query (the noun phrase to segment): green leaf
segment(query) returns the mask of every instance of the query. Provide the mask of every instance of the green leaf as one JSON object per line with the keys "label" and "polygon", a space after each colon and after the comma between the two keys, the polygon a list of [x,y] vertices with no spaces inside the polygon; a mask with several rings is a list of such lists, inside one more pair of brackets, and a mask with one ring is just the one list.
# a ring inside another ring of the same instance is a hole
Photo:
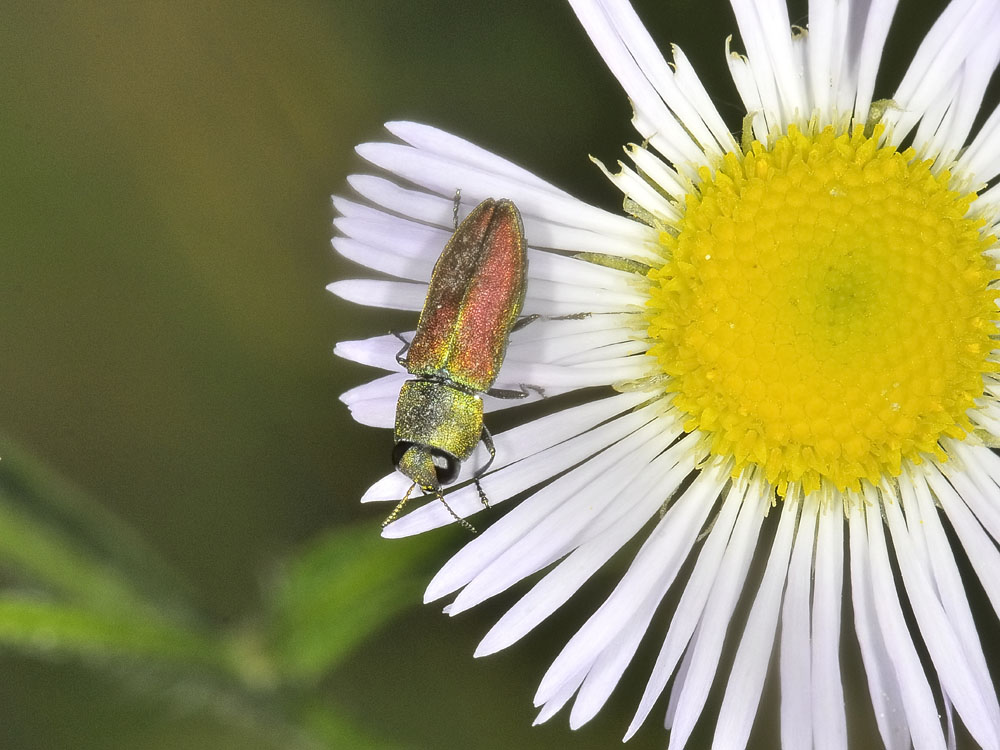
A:
{"label": "green leaf", "polygon": [[[75,549],[77,558],[89,558],[91,566],[100,561],[105,568],[118,570],[120,581],[128,579],[133,587],[146,593],[148,598],[165,602],[174,610],[187,609],[191,590],[190,585],[149,546],[142,537],[110,511],[69,483],[6,437],[0,435],[0,496],[6,507],[3,515],[44,543],[59,540],[59,546]],[[33,566],[35,574],[55,573],[58,564]],[[17,543],[6,545],[14,561],[25,556],[16,549]],[[60,586],[68,583],[60,576]],[[0,546],[4,535],[0,532]],[[5,551],[0,549],[0,560]]]}
{"label": "green leaf", "polygon": [[6,567],[49,591],[98,609],[120,610],[136,608],[150,610],[153,606],[131,586],[123,573],[99,560],[64,533],[35,519],[25,512],[4,493],[0,492],[0,566]]}
{"label": "green leaf", "polygon": [[[314,707],[310,712],[294,722],[275,693],[258,693],[240,682],[242,666],[232,661],[235,656],[223,641],[173,623],[122,612],[97,612],[85,608],[0,593],[0,647],[42,657],[71,657],[113,668],[122,676],[129,673],[141,676],[141,680],[132,684],[157,692],[186,712],[194,707],[207,709],[225,723],[242,731],[249,731],[272,746],[286,750],[320,750],[325,747],[380,747],[352,728],[349,722],[327,707]],[[352,744],[328,744],[325,738],[338,735]]]}
{"label": "green leaf", "polygon": [[292,679],[315,680],[331,669],[353,648],[406,608],[420,603],[419,594],[426,581],[429,564],[441,547],[441,538],[424,536],[391,542],[381,538],[368,522],[354,527],[334,530],[312,544],[296,559],[289,563],[274,591],[269,639],[280,670]]}
{"label": "green leaf", "polygon": [[363,728],[359,727],[339,713],[334,711],[323,702],[317,702],[300,713],[300,719],[311,735],[328,748],[350,748],[354,750],[400,750],[402,746],[382,738],[376,738]]}
{"label": "green leaf", "polygon": [[212,640],[200,634],[169,622],[146,618],[137,613],[113,612],[96,612],[86,608],[7,594],[0,596],[0,645],[42,655],[60,654],[103,658],[115,661],[141,660],[145,664],[151,658],[167,664],[221,668],[228,671],[225,652]]}

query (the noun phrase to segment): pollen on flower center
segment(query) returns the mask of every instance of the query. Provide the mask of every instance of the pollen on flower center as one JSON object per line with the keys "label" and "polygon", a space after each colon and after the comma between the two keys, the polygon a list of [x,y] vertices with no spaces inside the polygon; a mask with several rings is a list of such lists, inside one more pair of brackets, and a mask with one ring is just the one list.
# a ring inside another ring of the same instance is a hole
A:
{"label": "pollen on flower center", "polygon": [[949,191],[950,173],[931,173],[931,162],[917,160],[913,151],[878,145],[881,130],[866,138],[861,128],[838,136],[831,127],[810,136],[793,127],[768,148],[755,141],[747,154],[729,154],[715,172],[703,167],[699,187],[689,195],[677,233],[663,233],[666,263],[648,274],[654,283],[648,311],[652,353],[668,375],[675,406],[688,415],[684,429],[704,431],[714,454],[735,458],[734,475],[753,463],[763,466],[767,478],[783,494],[789,482],[799,482],[807,493],[827,480],[841,490],[900,473],[903,458],[919,462],[922,453],[945,457],[937,442],[944,436],[962,437],[973,428],[966,413],[984,392],[983,374],[998,370],[991,358],[997,315],[994,264],[983,254],[996,238],[982,236],[983,221],[966,216],[975,195]]}

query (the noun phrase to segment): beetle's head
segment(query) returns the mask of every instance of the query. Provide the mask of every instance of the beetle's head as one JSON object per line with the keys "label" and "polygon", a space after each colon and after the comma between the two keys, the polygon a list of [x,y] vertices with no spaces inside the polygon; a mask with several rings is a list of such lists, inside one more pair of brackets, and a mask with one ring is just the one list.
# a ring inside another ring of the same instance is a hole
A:
{"label": "beetle's head", "polygon": [[404,441],[400,441],[395,444],[392,457],[394,463],[398,470],[411,479],[427,494],[439,492],[442,485],[450,484],[457,479],[461,464],[460,460],[446,451],[423,444]]}

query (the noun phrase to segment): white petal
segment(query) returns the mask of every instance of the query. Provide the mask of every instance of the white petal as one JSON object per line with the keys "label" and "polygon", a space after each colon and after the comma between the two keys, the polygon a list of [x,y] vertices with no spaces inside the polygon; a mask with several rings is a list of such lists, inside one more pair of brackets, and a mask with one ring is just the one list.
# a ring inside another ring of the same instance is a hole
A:
{"label": "white petal", "polygon": [[[957,173],[963,173],[968,172],[974,174],[974,183],[985,183],[993,179],[1000,171],[1000,106],[997,106],[964,152],[959,158],[955,168]],[[978,201],[973,205],[974,209],[978,205]]]}
{"label": "white petal", "polygon": [[[768,52],[768,39],[769,21],[761,18],[759,8],[750,0],[732,0],[731,4],[735,13],[741,36],[746,49],[746,58],[761,105],[761,110],[768,128],[784,128],[792,113],[784,110],[776,82],[776,72]],[[787,8],[780,10],[779,18],[784,15],[784,23],[778,22],[785,32],[790,35],[790,28],[787,18]]]}
{"label": "white petal", "polygon": [[[951,97],[941,96],[928,104],[924,110],[913,137],[913,142],[917,151],[918,158],[934,158],[938,153],[937,149],[936,136],[947,131],[949,121],[953,113],[952,106],[954,102]],[[952,78],[945,87],[949,93],[960,88],[964,77],[961,70],[955,72]],[[946,162],[946,157],[936,159],[934,166],[936,170],[949,166]]]}
{"label": "white petal", "polygon": [[537,701],[533,704],[542,708],[532,725],[538,725],[547,721],[560,710],[571,698],[585,678],[589,667],[580,670],[563,684],[561,689],[555,693],[544,703]]}
{"label": "white petal", "polygon": [[689,671],[683,683],[672,723],[668,748],[682,748],[687,741],[703,709],[718,667],[724,640],[753,555],[770,493],[755,482],[748,491],[721,564],[722,576],[714,583],[702,617]]}
{"label": "white petal", "polygon": [[[522,460],[491,473],[482,479],[481,483],[492,504],[498,504],[543,480],[559,474],[623,439],[657,417],[660,406],[656,403],[624,415],[545,450],[531,454]],[[545,498],[551,496],[558,498],[558,484],[572,481],[571,472],[555,483],[546,485],[536,494],[499,519],[485,532],[467,544],[443,566],[429,584],[425,596],[425,601],[432,601],[454,591],[468,583],[511,545],[534,527],[546,513]],[[468,486],[448,495],[449,502],[457,512],[481,509],[475,486]],[[418,520],[422,509],[398,521]],[[403,532],[417,533],[409,528]]]}
{"label": "white petal", "polygon": [[397,503],[413,483],[410,479],[398,471],[394,472],[378,480],[365,492],[360,501],[362,503],[391,501]]}
{"label": "white petal", "polygon": [[[578,312],[585,312],[595,307],[602,310],[622,311],[630,307],[643,308],[649,296],[644,289],[641,293],[637,288],[624,288],[612,290],[566,283],[558,277],[554,279],[540,279],[536,277],[530,280],[527,289],[527,298],[534,298],[574,304]],[[568,260],[573,263],[581,263],[581,261]]]}
{"label": "white petal", "polygon": [[1000,60],[1000,23],[995,23],[989,36],[973,49],[963,68],[954,97],[950,104],[947,126],[939,129],[934,138],[928,145],[928,152],[940,155],[939,161],[950,164],[964,147],[983,102],[987,87]]}
{"label": "white petal", "polygon": [[366,426],[378,428],[392,428],[395,418],[395,402],[379,398],[355,401],[348,405],[351,416],[358,423]]}
{"label": "white petal", "polygon": [[650,345],[643,332],[633,331],[633,335],[641,338],[628,339],[629,329],[619,328],[596,332],[586,332],[543,339],[536,339],[528,342],[512,344],[508,350],[508,357],[512,362],[523,361],[536,361],[567,366],[618,359],[647,351]]}
{"label": "white petal", "polygon": [[839,653],[841,626],[841,604],[843,597],[843,532],[844,520],[842,506],[838,502],[820,512],[817,540],[812,618],[812,710],[814,743],[818,750],[846,750],[848,745],[845,707]]}
{"label": "white petal", "polygon": [[[770,78],[770,82],[764,83],[764,101],[768,102],[773,93],[778,106],[774,111],[782,118],[781,125],[785,127],[792,122],[800,122],[808,118],[810,108],[802,69],[795,65],[791,42],[791,32],[787,8],[784,0],[770,0],[754,3],[735,0],[732,4],[752,67],[757,75]],[[762,58],[758,64],[754,58]]]}
{"label": "white petal", "polygon": [[941,468],[963,499],[984,526],[996,540],[1000,541],[1000,508],[994,498],[1000,490],[1000,458],[989,449],[979,446],[970,446],[962,442],[951,441],[948,445],[947,450],[958,457],[966,468],[965,472],[945,463]]}
{"label": "white petal", "polygon": [[[658,189],[664,192],[675,202],[681,204],[685,196],[692,188],[690,181],[682,177],[672,168],[647,148],[633,144],[629,144],[626,149],[629,156],[646,179],[650,180],[656,185]],[[679,217],[679,211],[671,206],[670,213]]]}
{"label": "white petal", "polygon": [[600,654],[589,671],[578,693],[570,714],[569,723],[571,729],[578,729],[592,719],[604,705],[633,657],[643,636],[647,630],[650,622],[660,603],[659,598],[650,597],[637,609],[619,631],[616,637]]}
{"label": "white petal", "polygon": [[781,618],[780,662],[781,692],[781,738],[783,748],[811,747],[813,723],[812,714],[810,641],[811,635],[811,610],[810,605],[814,547],[816,538],[817,502],[804,502],[789,566],[788,578]]}
{"label": "white petal", "polygon": [[850,498],[849,515],[851,580],[852,599],[856,633],[867,677],[869,693],[882,740],[888,750],[909,750],[911,745],[903,701],[894,666],[884,641],[877,617],[870,571],[868,543],[864,515],[858,508],[859,498]]}
{"label": "white petal", "polygon": [[326,286],[327,290],[346,301],[361,305],[416,312],[422,309],[427,292],[427,284],[385,281],[373,279],[347,279],[336,281]]}
{"label": "white petal", "polygon": [[668,700],[668,704],[663,723],[663,727],[669,731],[672,727],[681,693],[680,687],[684,685],[689,675],[694,653],[694,644],[698,642],[703,622],[699,621],[691,639],[690,645],[685,650],[676,674]]}
{"label": "white petal", "polygon": [[701,117],[713,134],[724,152],[734,152],[738,151],[739,146],[719,112],[714,102],[696,73],[690,62],[681,49],[676,45],[671,45],[675,80],[687,99],[698,111]]}
{"label": "white petal", "polygon": [[511,360],[498,376],[497,387],[507,384],[515,386],[522,384],[544,388],[577,388],[607,385],[636,380],[657,374],[657,364],[654,358],[642,355],[619,358],[607,361],[588,362],[573,366],[566,366]]}
{"label": "white petal", "polygon": [[883,504],[902,578],[917,623],[942,685],[970,732],[983,748],[1000,748],[1000,734],[993,720],[995,713],[991,711],[985,697],[993,692],[992,684],[977,679],[976,671],[970,663],[959,637],[936,595],[922,565],[915,559],[913,546],[906,533],[905,523],[898,504],[889,502]]}
{"label": "white petal", "polygon": [[434,127],[418,123],[405,121],[392,121],[384,124],[387,130],[408,144],[433,154],[443,155],[460,163],[503,175],[562,196],[569,196],[564,191],[546,182],[532,173],[468,141]]}
{"label": "white petal", "polygon": [[813,0],[809,4],[809,22],[807,42],[808,71],[811,91],[822,119],[829,123],[854,104],[856,96],[856,81],[849,66],[845,64],[845,59],[853,61],[860,43],[860,35],[849,33],[850,11],[854,9],[853,3],[832,3]]}
{"label": "white petal", "polygon": [[[985,415],[986,419],[978,423],[982,425],[988,434],[995,436],[1000,434],[1000,407],[998,409],[996,389],[986,382],[984,390],[984,397],[977,409],[968,411],[970,418],[981,419]],[[986,234],[995,234],[998,230],[996,223],[988,224],[980,231]],[[994,261],[1000,248],[993,247],[983,253]],[[970,216],[989,220],[987,216],[970,210]]]}
{"label": "white petal", "polygon": [[543,578],[498,621],[478,646],[476,656],[487,655],[507,647],[525,635],[563,604],[602,566],[630,539],[643,528],[649,519],[664,504],[664,498],[677,488],[693,469],[694,459],[687,450],[677,453],[672,450],[657,457],[640,476],[635,477],[623,490],[636,500],[634,507],[627,510],[611,525],[579,546]]}
{"label": "white petal", "polygon": [[869,6],[859,53],[857,59],[856,81],[857,89],[854,108],[854,117],[856,122],[865,123],[868,117],[877,75],[890,25],[899,0],[873,0]]}
{"label": "white petal", "polygon": [[578,349],[575,353],[556,359],[556,363],[567,366],[599,363],[606,361],[627,361],[626,358],[635,355],[647,353],[652,342],[632,340],[633,341],[622,341],[601,346],[594,346]]}
{"label": "white petal", "polygon": [[610,18],[603,4],[594,0],[571,0],[572,7],[591,40],[611,72],[618,80],[637,112],[642,112],[644,120],[652,124],[651,143],[672,163],[679,166],[704,162],[703,152],[663,101],[638,64]]}
{"label": "white petal", "polygon": [[453,615],[466,610],[499,593],[565,555],[575,547],[578,536],[609,503],[619,501],[619,493],[624,485],[621,478],[636,476],[648,469],[649,462],[670,444],[675,434],[667,433],[654,420],[561,477],[522,503],[522,507],[528,504],[538,505],[541,515],[523,536],[506,546],[495,559],[474,577],[457,596],[450,609]]}
{"label": "white petal", "polygon": [[454,231],[453,225],[436,226],[392,214],[375,207],[366,206],[349,215],[339,216],[333,222],[334,228],[343,236],[374,247],[408,258],[425,258],[432,261],[439,255],[444,245]]}
{"label": "white petal", "polygon": [[[1000,182],[991,187],[980,192],[976,201],[970,210],[974,211],[976,215],[984,215],[989,219],[994,220],[1000,211]],[[996,260],[998,250],[994,247],[984,253],[989,258]]]}
{"label": "white petal", "polygon": [[753,604],[732,668],[720,711],[712,746],[718,750],[729,750],[746,746],[757,711],[774,644],[775,633],[788,566],[798,510],[796,503],[784,502],[780,519],[764,575]]}
{"label": "white petal", "polygon": [[710,500],[714,483],[704,482],[700,484],[696,481],[670,509],[647,539],[618,585],[597,611],[572,638],[545,674],[536,694],[536,700],[545,700],[585,663],[590,664],[598,654],[614,640],[621,627],[648,598],[660,599],[669,586],[688,553],[712,504]]}
{"label": "white petal", "polygon": [[[396,335],[384,335],[362,340],[354,340],[340,341],[335,345],[334,354],[350,361],[394,372],[405,372],[404,368],[398,363],[396,356],[404,351],[404,344]],[[413,330],[399,333],[407,341],[412,340]]]}
{"label": "white petal", "polygon": [[989,598],[995,612],[1000,616],[1000,578],[996,574],[1000,567],[1000,554],[995,543],[984,530],[972,512],[952,486],[939,475],[931,475],[927,478],[935,495],[947,516],[986,593]]}
{"label": "white petal", "polygon": [[[621,271],[597,264],[550,252],[534,251],[529,248],[529,277],[594,289],[610,291],[622,294],[634,295],[637,289],[641,291],[643,299],[648,296],[649,281],[635,273]],[[605,245],[599,252],[608,253],[609,249]],[[581,248],[575,248],[575,252],[580,252]]]}
{"label": "white petal", "polygon": [[348,238],[336,237],[331,242],[335,251],[346,259],[373,270],[401,279],[412,281],[426,281],[430,278],[434,263],[433,260],[420,258],[406,258]]}
{"label": "white petal", "polygon": [[945,744],[932,692],[912,640],[912,635],[903,615],[886,548],[882,520],[877,511],[880,502],[873,490],[865,494],[873,505],[866,509],[867,544],[874,605],[883,641],[894,669],[912,741],[916,750],[944,749]]}
{"label": "white petal", "polygon": [[601,233],[631,237],[638,243],[656,241],[649,227],[624,217],[600,210],[564,194],[555,194],[547,190],[504,176],[456,163],[445,155],[434,154],[405,145],[386,143],[367,143],[356,146],[356,152],[370,162],[441,196],[452,196],[457,188],[462,188],[462,200],[477,203],[488,197],[504,196],[523,208],[525,213],[560,223]]}
{"label": "white petal", "polygon": [[[620,303],[616,301],[609,304],[583,303],[579,300],[537,298],[533,295],[531,286],[529,288],[522,311],[522,315],[539,315],[556,317],[569,315],[618,313],[623,311]],[[562,288],[556,288],[557,293],[566,290]]]}
{"label": "white petal", "polygon": [[[619,161],[619,171],[614,173],[607,169],[603,163],[596,159],[591,159],[604,174],[607,179],[611,182],[625,195],[643,208],[659,221],[666,223],[673,223],[680,220],[681,214],[677,207],[659,193],[648,181]],[[649,258],[654,263],[659,257],[659,253],[655,253],[651,250]]]}
{"label": "white petal", "polygon": [[[593,335],[610,332],[617,333],[622,336],[619,340],[635,335],[643,335],[647,329],[647,324],[641,314],[633,313],[608,313],[582,316],[555,318],[541,318],[513,332],[510,339],[510,347],[515,348],[527,342],[536,342],[548,339],[557,339],[584,334]],[[522,356],[521,360],[534,358]]]}
{"label": "white petal", "polygon": [[[335,215],[340,217],[351,218],[370,219],[381,212],[378,209],[337,195],[331,195],[331,201]],[[349,183],[355,175],[347,178]],[[436,200],[439,197],[434,196]]]}
{"label": "white petal", "polygon": [[631,738],[644,722],[668,682],[702,618],[705,606],[713,587],[713,582],[719,577],[722,561],[747,490],[745,483],[731,485],[718,513],[713,522],[711,530],[700,551],[695,565],[685,584],[681,598],[674,612],[669,628],[634,717],[625,735],[624,740]]}
{"label": "white petal", "polygon": [[732,36],[726,38],[726,54],[731,76],[747,113],[752,115],[752,127],[754,138],[762,143],[766,143],[770,125],[768,118],[764,111],[764,105],[753,70],[747,58],[731,50]]}
{"label": "white petal", "polygon": [[995,22],[996,8],[994,0],[956,0],[947,6],[921,44],[893,98],[900,109],[890,109],[886,115],[886,121],[894,123],[891,138],[896,145],[907,135],[929,106],[944,99],[950,100],[953,94],[948,85],[971,51],[983,42],[983,37]]}
{"label": "white petal", "polygon": [[946,723],[946,735],[948,746],[948,750],[958,750],[957,745],[957,740],[955,728],[954,714],[953,705],[946,693],[941,697],[944,705],[944,712]]}
{"label": "white petal", "polygon": [[[722,119],[708,96],[698,96],[698,89],[704,90],[690,66],[686,66],[689,74],[697,85],[682,87],[653,40],[635,12],[628,3],[604,0],[601,5],[643,75],[655,89],[658,95],[710,159],[718,158],[733,145],[731,136],[721,124]],[[688,94],[694,88],[694,103],[689,99]]]}
{"label": "white petal", "polygon": [[404,373],[394,373],[355,387],[341,394],[340,400],[348,406],[354,419],[362,424],[375,427],[392,427],[395,422],[395,410],[402,384],[411,376]]}
{"label": "white petal", "polygon": [[987,702],[994,724],[1000,727],[1000,711],[979,636],[965,592],[965,586],[957,566],[953,550],[943,528],[926,482],[904,476],[900,478],[900,489],[906,515],[907,526],[912,536],[921,535],[926,546],[926,558],[936,586],[936,591],[949,620],[955,628],[959,641],[980,684],[983,698]]}

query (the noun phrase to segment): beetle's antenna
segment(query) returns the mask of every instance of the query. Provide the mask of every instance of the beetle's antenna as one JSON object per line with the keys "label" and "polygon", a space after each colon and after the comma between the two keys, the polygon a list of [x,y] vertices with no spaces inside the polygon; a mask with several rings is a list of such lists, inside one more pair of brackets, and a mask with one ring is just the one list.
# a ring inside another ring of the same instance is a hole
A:
{"label": "beetle's antenna", "polygon": [[468,530],[473,534],[477,533],[476,529],[464,518],[460,517],[451,507],[444,498],[443,493],[439,488],[436,493],[437,498],[445,507],[458,523]]}
{"label": "beetle's antenna", "polygon": [[402,498],[387,518],[382,523],[382,528],[384,528],[396,519],[409,499],[412,492],[416,486],[416,482],[413,482]]}
{"label": "beetle's antenna", "polygon": [[[384,528],[396,519],[408,501],[417,483],[413,482],[403,497],[390,514],[380,525]],[[477,533],[476,529],[465,519],[459,516],[451,507],[444,498],[443,492],[439,489],[435,493],[437,499],[441,502],[456,521],[465,528],[474,534]]]}

